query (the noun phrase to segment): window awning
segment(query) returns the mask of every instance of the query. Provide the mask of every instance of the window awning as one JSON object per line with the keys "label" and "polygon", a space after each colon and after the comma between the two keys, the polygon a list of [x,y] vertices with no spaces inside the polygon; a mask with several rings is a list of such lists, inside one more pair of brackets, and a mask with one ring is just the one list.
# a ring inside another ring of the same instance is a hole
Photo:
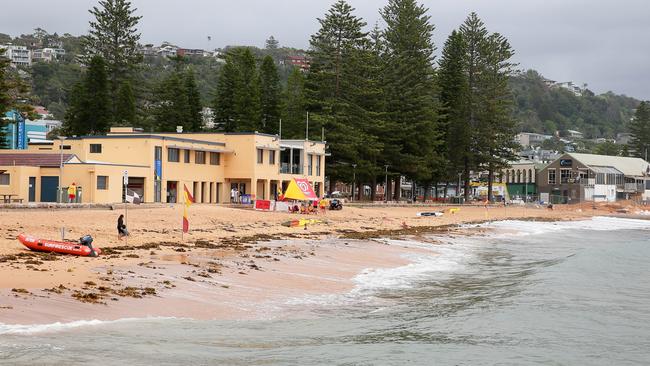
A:
{"label": "window awning", "polygon": [[258,149],[273,150],[278,151],[282,151],[283,149],[279,147],[264,145],[257,145],[256,148]]}
{"label": "window awning", "polygon": [[185,150],[203,151],[205,152],[226,153],[232,153],[235,151],[228,149],[214,149],[195,147],[188,146],[172,145],[167,145],[167,148],[173,148]]}
{"label": "window awning", "polygon": [[623,175],[623,173],[617,169],[612,167],[594,166],[590,166],[591,170],[595,173],[611,174],[622,175]]}

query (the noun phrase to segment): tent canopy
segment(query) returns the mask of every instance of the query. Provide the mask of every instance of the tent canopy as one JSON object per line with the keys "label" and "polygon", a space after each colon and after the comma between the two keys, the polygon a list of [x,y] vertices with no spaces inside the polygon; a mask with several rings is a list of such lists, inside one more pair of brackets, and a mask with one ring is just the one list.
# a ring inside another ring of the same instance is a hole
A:
{"label": "tent canopy", "polygon": [[303,178],[293,178],[290,182],[285,192],[284,191],[283,199],[304,200],[318,200],[317,196],[313,190],[308,180]]}

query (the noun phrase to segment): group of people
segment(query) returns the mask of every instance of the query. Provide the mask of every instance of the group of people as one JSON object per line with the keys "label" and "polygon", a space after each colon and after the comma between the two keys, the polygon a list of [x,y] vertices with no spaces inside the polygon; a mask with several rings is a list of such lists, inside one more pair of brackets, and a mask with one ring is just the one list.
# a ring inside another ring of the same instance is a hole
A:
{"label": "group of people", "polygon": [[327,204],[326,200],[314,200],[316,201],[301,202],[300,207],[296,204],[289,206],[289,212],[293,213],[308,214],[317,214],[320,208],[321,213],[326,213]]}
{"label": "group of people", "polygon": [[240,203],[241,201],[241,193],[237,188],[233,187],[230,193],[231,203]]}

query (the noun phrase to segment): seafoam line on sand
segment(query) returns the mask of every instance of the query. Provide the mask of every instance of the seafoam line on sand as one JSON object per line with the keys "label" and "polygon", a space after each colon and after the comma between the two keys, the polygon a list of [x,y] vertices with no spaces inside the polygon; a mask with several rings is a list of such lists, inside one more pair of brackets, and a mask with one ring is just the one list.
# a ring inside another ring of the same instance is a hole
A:
{"label": "seafoam line on sand", "polygon": [[58,322],[46,324],[33,324],[29,325],[17,324],[6,324],[0,323],[0,335],[26,335],[51,332],[61,332],[77,328],[101,326],[115,324],[134,322],[153,321],[179,320],[184,318],[168,317],[147,317],[143,318],[125,318],[113,320],[100,320],[96,319],[88,320],[81,320],[63,323],[62,322]]}

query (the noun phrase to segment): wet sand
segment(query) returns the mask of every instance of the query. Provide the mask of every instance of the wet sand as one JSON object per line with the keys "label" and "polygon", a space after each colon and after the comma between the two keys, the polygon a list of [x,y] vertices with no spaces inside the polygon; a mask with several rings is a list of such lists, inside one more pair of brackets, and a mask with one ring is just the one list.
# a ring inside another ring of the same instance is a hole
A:
{"label": "wet sand", "polygon": [[[408,263],[404,255],[417,250],[367,239],[375,237],[417,235],[455,231],[458,224],[488,220],[517,219],[570,220],[614,213],[617,207],[607,206],[556,206],[554,210],[543,208],[463,206],[457,214],[449,214],[449,207],[388,207],[382,206],[356,207],[346,206],[343,210],[310,217],[325,221],[305,228],[287,228],[280,223],[302,216],[211,205],[193,205],[190,209],[190,233],[181,237],[181,205],[163,207],[130,209],[128,213],[128,225],[132,235],[127,241],[117,239],[115,223],[122,210],[7,210],[0,213],[0,324],[37,324],[90,319],[107,320],[132,317],[169,316],[202,319],[256,319],[289,316],[282,311],[288,300],[313,295],[345,293],[355,288],[353,278],[365,269],[398,267]],[[30,252],[15,239],[21,231],[42,238],[59,239],[63,225],[69,238],[77,238],[89,233],[95,238],[94,245],[103,249],[105,254],[97,258],[83,258]],[[446,210],[444,217],[416,217],[416,212]]]}

